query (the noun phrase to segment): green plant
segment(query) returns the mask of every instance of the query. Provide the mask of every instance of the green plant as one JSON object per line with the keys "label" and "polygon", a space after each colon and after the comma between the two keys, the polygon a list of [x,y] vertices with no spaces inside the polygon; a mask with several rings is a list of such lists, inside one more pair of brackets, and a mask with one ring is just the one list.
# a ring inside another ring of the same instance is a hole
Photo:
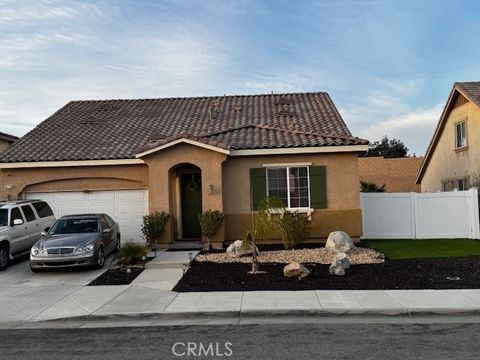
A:
{"label": "green plant", "polygon": [[360,191],[363,192],[386,192],[386,184],[384,184],[381,186],[379,186],[374,183],[370,183],[362,181],[360,181],[361,185],[361,187]]}
{"label": "green plant", "polygon": [[199,222],[201,227],[202,235],[207,238],[207,246],[210,250],[210,241],[212,237],[214,237],[223,222],[224,216],[221,212],[217,211],[218,210],[213,211],[210,209],[203,213],[198,215]]}
{"label": "green plant", "polygon": [[117,255],[118,263],[123,267],[134,265],[143,259],[143,257],[147,255],[148,249],[144,244],[138,243],[129,242],[125,244],[118,250]]}
{"label": "green plant", "polygon": [[286,249],[292,249],[295,245],[304,240],[308,237],[310,233],[310,229],[311,221],[308,217],[300,215],[298,211],[292,212],[285,209],[278,221],[279,226],[283,242]]}
{"label": "green plant", "polygon": [[252,229],[246,232],[244,239],[245,244],[252,247],[252,273],[258,272],[258,261],[256,249],[256,243],[263,241],[279,230],[279,221],[272,216],[272,214],[284,212],[284,204],[279,198],[273,197],[265,197],[260,203],[256,217],[252,210]]}
{"label": "green plant", "polygon": [[146,239],[148,245],[152,248],[156,250],[158,242],[162,234],[166,224],[169,217],[169,213],[161,212],[156,211],[143,217],[142,232]]}

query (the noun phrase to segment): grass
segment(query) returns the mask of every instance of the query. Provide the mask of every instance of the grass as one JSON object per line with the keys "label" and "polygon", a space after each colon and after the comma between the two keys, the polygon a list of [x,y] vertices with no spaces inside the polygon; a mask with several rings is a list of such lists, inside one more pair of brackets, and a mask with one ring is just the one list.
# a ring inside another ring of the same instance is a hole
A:
{"label": "grass", "polygon": [[431,258],[450,257],[480,256],[480,241],[469,239],[423,239],[419,240],[401,239],[391,239],[387,240],[366,240],[366,244],[370,247],[384,253],[388,258],[397,260],[404,259]]}

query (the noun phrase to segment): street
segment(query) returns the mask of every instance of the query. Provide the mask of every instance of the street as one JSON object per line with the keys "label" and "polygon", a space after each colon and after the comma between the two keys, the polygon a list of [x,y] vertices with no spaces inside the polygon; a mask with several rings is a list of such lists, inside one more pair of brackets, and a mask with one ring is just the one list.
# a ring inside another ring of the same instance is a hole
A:
{"label": "street", "polygon": [[216,325],[212,326],[180,326],[68,329],[0,330],[1,348],[0,359],[103,359],[179,359],[202,358],[263,359],[403,359],[477,359],[480,349],[478,338],[480,324],[319,324],[310,324]]}

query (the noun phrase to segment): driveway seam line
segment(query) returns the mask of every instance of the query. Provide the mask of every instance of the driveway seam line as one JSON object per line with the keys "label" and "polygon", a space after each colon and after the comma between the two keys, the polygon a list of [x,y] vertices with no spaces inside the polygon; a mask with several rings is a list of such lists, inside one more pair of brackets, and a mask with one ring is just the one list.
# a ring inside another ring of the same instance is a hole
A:
{"label": "driveway seam line", "polygon": [[113,301],[122,294],[129,289],[133,287],[134,286],[130,285],[127,287],[122,291],[116,295],[111,299],[104,304],[93,312],[90,314],[94,314]]}

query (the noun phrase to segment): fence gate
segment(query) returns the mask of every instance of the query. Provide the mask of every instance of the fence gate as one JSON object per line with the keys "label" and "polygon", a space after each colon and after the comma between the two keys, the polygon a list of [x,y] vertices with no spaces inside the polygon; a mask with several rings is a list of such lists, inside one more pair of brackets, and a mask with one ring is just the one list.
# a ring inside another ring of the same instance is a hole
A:
{"label": "fence gate", "polygon": [[360,197],[362,213],[363,231],[362,239],[423,239],[446,238],[465,238],[480,239],[478,197],[478,190],[474,188],[467,191],[461,191],[430,193],[361,193]]}

